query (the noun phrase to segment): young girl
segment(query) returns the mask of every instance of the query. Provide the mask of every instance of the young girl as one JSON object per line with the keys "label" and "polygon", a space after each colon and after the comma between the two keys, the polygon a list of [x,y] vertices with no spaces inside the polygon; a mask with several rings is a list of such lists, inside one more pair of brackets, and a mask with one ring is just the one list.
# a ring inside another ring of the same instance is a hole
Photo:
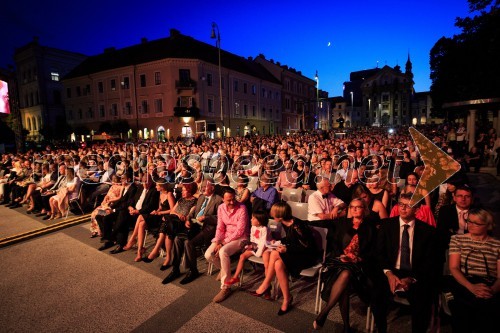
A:
{"label": "young girl", "polygon": [[245,261],[252,256],[261,257],[263,252],[266,248],[266,245],[271,238],[271,233],[267,227],[268,221],[268,217],[266,213],[262,211],[257,211],[252,214],[251,223],[252,225],[251,230],[250,243],[245,246],[243,252],[240,257],[236,270],[233,275],[233,277],[226,283],[230,285],[240,282],[239,276],[243,268]]}

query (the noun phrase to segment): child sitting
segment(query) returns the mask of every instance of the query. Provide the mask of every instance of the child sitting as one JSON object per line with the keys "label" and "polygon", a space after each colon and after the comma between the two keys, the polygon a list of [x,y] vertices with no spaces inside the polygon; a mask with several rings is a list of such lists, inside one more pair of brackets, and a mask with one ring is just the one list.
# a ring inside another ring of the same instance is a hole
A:
{"label": "child sitting", "polygon": [[243,268],[245,261],[252,256],[261,257],[263,252],[266,248],[266,244],[268,243],[271,238],[271,234],[267,226],[268,222],[268,217],[266,213],[262,211],[257,211],[252,214],[251,223],[252,225],[251,230],[250,243],[244,246],[243,252],[240,257],[236,270],[234,273],[232,278],[227,281],[227,284],[231,285],[240,282],[239,276]]}

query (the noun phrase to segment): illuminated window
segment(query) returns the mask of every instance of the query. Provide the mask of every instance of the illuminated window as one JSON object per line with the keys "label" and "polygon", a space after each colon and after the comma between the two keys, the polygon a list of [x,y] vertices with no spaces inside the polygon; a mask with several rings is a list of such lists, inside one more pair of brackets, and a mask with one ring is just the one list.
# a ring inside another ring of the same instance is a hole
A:
{"label": "illuminated window", "polygon": [[55,72],[51,72],[51,80],[54,81],[59,81],[59,73]]}

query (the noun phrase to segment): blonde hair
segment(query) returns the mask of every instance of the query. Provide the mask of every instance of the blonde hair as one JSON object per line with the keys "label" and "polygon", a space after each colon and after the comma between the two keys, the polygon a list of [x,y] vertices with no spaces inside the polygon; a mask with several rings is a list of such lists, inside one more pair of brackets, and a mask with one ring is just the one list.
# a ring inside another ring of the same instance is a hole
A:
{"label": "blonde hair", "polygon": [[471,208],[468,213],[469,213],[469,216],[474,215],[472,216],[477,216],[481,221],[487,224],[487,230],[490,232],[494,229],[495,225],[494,219],[491,213],[484,209],[480,208]]}

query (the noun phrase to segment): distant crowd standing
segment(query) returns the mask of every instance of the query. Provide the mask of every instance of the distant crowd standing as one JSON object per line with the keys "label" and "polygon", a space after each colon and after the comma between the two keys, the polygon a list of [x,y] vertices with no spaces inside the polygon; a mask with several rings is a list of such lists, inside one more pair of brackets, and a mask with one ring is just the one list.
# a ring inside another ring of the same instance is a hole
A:
{"label": "distant crowd standing", "polygon": [[[261,257],[264,264],[264,280],[251,295],[270,299],[274,280],[278,281],[283,300],[276,314],[285,316],[293,307],[293,297],[289,289],[289,276],[299,276],[303,269],[322,263],[322,297],[326,304],[311,326],[322,329],[332,308],[339,303],[345,333],[350,331],[349,314],[350,294],[355,293],[372,308],[378,332],[387,332],[387,310],[395,295],[406,298],[411,304],[412,332],[427,332],[443,292],[452,293],[451,307],[453,332],[486,332],[497,326],[495,317],[500,311],[500,241],[492,234],[495,223],[492,215],[474,201],[474,189],[465,172],[471,169],[476,172],[485,164],[493,165],[500,154],[500,142],[493,130],[479,134],[472,149],[467,151],[468,136],[462,123],[418,128],[440,149],[435,159],[446,169],[445,151],[461,162],[463,168],[430,193],[417,186],[424,171],[424,163],[406,127],[391,133],[382,128],[356,129],[339,136],[335,131],[286,136],[249,136],[211,140],[199,136],[189,141],[149,142],[130,144],[99,144],[79,148],[47,147],[41,151],[2,155],[0,178],[0,203],[13,209],[27,206],[26,212],[48,220],[60,219],[76,208],[91,214],[90,238],[101,238],[100,252],[110,248],[112,255],[137,248],[136,262],[151,263],[164,252],[160,270],[171,270],[161,283],[167,284],[182,276],[180,267],[183,256],[188,271],[179,282],[186,285],[201,276],[196,263],[201,250],[206,260],[219,270],[220,289],[212,301],[221,302],[231,295],[233,285],[238,283],[246,260],[252,257]],[[328,232],[325,258],[316,235],[317,227]],[[156,245],[147,253],[143,243],[148,232],[156,238]],[[241,253],[235,272],[231,269],[231,256]],[[425,198],[416,203],[412,197],[416,190]]]}

